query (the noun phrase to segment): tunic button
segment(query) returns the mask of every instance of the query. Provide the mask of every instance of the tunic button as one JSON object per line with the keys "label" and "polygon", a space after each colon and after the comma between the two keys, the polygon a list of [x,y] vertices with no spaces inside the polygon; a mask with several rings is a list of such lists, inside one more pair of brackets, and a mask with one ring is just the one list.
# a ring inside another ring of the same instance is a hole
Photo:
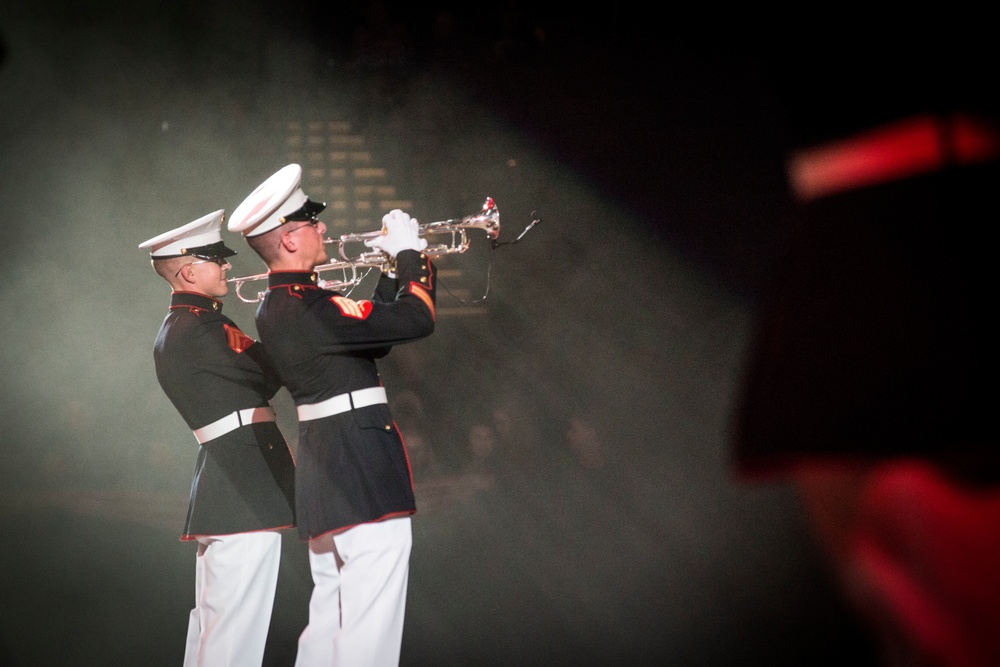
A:
{"label": "tunic button", "polygon": [[273,443],[268,443],[268,448],[269,450],[273,450]]}
{"label": "tunic button", "polygon": [[420,280],[421,283],[425,283],[427,282],[427,278],[425,277],[421,277]]}
{"label": "tunic button", "polygon": [[300,286],[296,285],[294,285],[293,288],[294,291],[298,291],[301,289]]}
{"label": "tunic button", "polygon": [[385,425],[385,430],[390,431],[391,431],[391,425],[387,425],[389,424]]}

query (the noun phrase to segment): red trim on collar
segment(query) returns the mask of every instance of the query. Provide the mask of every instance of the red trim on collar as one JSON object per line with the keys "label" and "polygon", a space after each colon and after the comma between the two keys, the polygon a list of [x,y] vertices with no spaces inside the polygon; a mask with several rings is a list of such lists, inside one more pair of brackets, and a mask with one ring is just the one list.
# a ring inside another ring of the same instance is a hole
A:
{"label": "red trim on collar", "polygon": [[187,294],[203,298],[217,303],[222,304],[221,300],[203,293],[193,291],[185,290],[177,290],[171,292],[171,295],[178,294]]}

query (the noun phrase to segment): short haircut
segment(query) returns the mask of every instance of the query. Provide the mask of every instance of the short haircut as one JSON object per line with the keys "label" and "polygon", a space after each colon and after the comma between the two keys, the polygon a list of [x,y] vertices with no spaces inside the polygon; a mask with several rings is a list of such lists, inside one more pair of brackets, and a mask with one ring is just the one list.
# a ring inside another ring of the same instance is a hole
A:
{"label": "short haircut", "polygon": [[155,257],[151,259],[152,266],[156,273],[162,277],[173,287],[177,281],[177,274],[184,265],[188,264],[189,257],[182,256],[160,259]]}
{"label": "short haircut", "polygon": [[283,232],[283,227],[279,227],[259,235],[246,237],[247,244],[261,257],[261,259],[269,266],[279,259],[279,248],[281,236]]}

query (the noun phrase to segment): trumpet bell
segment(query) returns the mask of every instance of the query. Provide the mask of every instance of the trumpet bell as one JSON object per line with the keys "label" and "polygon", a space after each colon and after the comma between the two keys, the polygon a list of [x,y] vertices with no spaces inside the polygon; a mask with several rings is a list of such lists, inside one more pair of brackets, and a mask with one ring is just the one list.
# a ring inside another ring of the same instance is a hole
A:
{"label": "trumpet bell", "polygon": [[424,233],[428,234],[449,232],[455,229],[480,229],[484,231],[488,239],[493,240],[499,238],[500,228],[499,212],[492,197],[486,197],[481,213],[465,217],[459,220],[453,220],[431,223],[425,226]]}

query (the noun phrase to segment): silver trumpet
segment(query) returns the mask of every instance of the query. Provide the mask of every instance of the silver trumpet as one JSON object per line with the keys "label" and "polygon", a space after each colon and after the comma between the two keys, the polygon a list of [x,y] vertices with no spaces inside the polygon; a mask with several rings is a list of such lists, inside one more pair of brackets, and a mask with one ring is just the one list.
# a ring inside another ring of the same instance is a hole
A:
{"label": "silver trumpet", "polygon": [[[460,218],[422,224],[418,226],[418,234],[422,237],[441,234],[451,234],[450,243],[429,244],[422,252],[433,257],[449,254],[463,253],[468,249],[470,242],[466,233],[466,229],[482,229],[491,241],[498,238],[500,231],[499,213],[492,197],[487,197],[480,213]],[[325,244],[338,244],[338,253],[343,260],[365,266],[372,265],[382,268],[388,263],[390,258],[383,251],[363,252],[354,256],[349,255],[345,249],[348,244],[361,243],[386,233],[384,229],[371,232],[345,234],[336,239],[326,239]]]}
{"label": "silver trumpet", "polygon": [[[319,279],[319,286],[333,291],[348,290],[358,285],[364,277],[365,273],[360,273],[358,269],[366,267],[383,269],[384,263],[369,263],[342,261],[333,261],[315,267],[313,271],[321,274],[325,272],[340,271],[342,276],[338,279]],[[263,298],[267,289],[259,290],[252,296],[242,295],[244,284],[267,281],[269,273],[265,272],[249,276],[230,278],[225,282],[234,284],[234,292],[239,299],[246,303],[259,303]]]}
{"label": "silver trumpet", "polygon": [[[344,248],[350,243],[360,243],[385,233],[384,229],[374,232],[345,234],[335,239],[324,239],[324,244],[338,244],[338,251],[342,259],[316,266],[313,270],[319,274],[340,271],[340,277],[333,279],[322,278],[319,282],[320,287],[334,291],[349,290],[358,285],[367,274],[358,269],[376,268],[384,272],[392,259],[382,251],[363,252],[354,256],[349,256]],[[471,244],[465,230],[472,229],[482,229],[490,241],[496,241],[500,232],[499,212],[492,198],[487,197],[480,213],[460,218],[422,224],[418,226],[418,233],[420,237],[443,234],[451,234],[450,243],[429,244],[422,252],[433,257],[465,252]],[[268,272],[247,276],[227,279],[227,283],[233,283],[236,296],[245,303],[259,303],[263,298],[267,290],[260,290],[252,297],[241,294],[245,284],[268,280]]]}

